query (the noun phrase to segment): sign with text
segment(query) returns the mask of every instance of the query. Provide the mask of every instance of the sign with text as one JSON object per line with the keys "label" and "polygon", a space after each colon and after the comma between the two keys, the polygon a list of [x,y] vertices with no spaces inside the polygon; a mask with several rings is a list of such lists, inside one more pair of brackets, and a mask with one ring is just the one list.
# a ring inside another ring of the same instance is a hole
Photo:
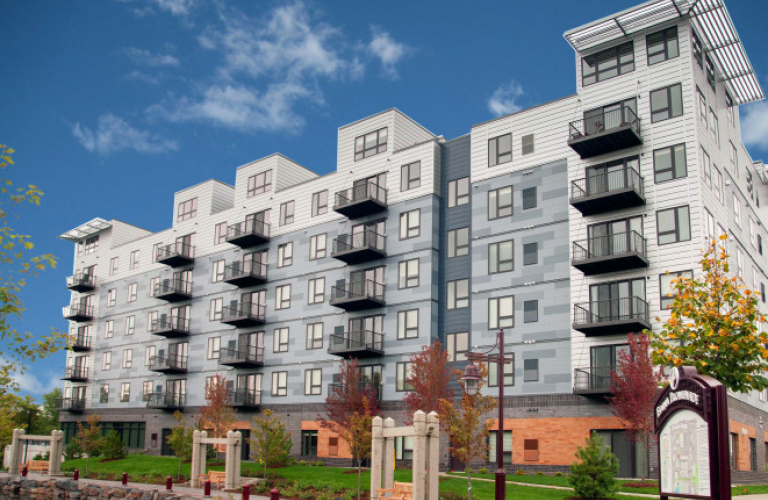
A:
{"label": "sign with text", "polygon": [[659,486],[661,499],[665,500],[670,496],[686,498],[731,500],[728,437],[728,424],[725,386],[713,378],[698,374],[694,367],[679,367],[674,369],[670,377],[670,384],[657,398],[654,413],[658,447],[660,479]]}

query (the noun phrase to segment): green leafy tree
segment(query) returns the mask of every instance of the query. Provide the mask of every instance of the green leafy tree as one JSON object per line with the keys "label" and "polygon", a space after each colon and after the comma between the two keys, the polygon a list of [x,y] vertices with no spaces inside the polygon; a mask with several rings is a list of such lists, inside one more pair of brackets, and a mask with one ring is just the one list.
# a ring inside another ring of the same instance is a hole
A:
{"label": "green leafy tree", "polygon": [[35,426],[35,433],[48,435],[54,430],[59,429],[59,411],[57,408],[57,400],[62,399],[62,392],[60,388],[55,388],[50,392],[43,395],[43,404],[38,416],[38,421]]}
{"label": "green leafy tree", "polygon": [[181,478],[181,466],[184,461],[191,461],[192,457],[194,427],[186,425],[182,412],[176,411],[173,416],[177,423],[172,430],[171,434],[166,438],[168,444],[173,452],[179,459],[177,478]]}
{"label": "green leafy tree", "polygon": [[127,451],[118,432],[114,429],[109,431],[105,437],[102,449],[102,453],[105,459],[112,460],[121,459],[127,457]]}
{"label": "green leafy tree", "polygon": [[0,457],[2,457],[6,445],[10,444],[12,440],[13,430],[19,426],[18,421],[23,413],[25,400],[13,393],[2,393],[0,390]]}
{"label": "green leafy tree", "polygon": [[350,447],[351,453],[357,464],[357,498],[360,500],[361,494],[361,477],[362,461],[371,457],[372,441],[372,421],[374,416],[371,407],[369,407],[368,400],[364,398],[364,403],[363,412],[356,411],[349,417],[349,427],[341,430],[340,434]]}
{"label": "green leafy tree", "polygon": [[[17,330],[12,323],[21,319],[24,307],[19,295],[28,278],[49,267],[56,267],[56,258],[51,255],[30,256],[34,246],[29,236],[17,232],[10,223],[10,219],[18,217],[12,210],[25,203],[39,205],[42,191],[34,185],[16,188],[10,179],[0,177],[0,342],[3,346],[3,362],[0,366],[0,395],[9,390],[18,390],[18,384],[14,379],[14,374],[23,374],[30,363],[43,358],[65,347],[68,336],[55,330],[49,335],[34,334]],[[0,145],[0,170],[15,164],[12,158],[14,150],[4,145]]]}
{"label": "green leafy tree", "polygon": [[89,465],[89,459],[100,455],[106,439],[102,435],[102,430],[100,424],[100,416],[96,414],[92,414],[87,418],[85,426],[82,422],[77,422],[78,432],[74,439],[80,448],[86,455],[86,467],[85,474],[88,475]]}
{"label": "green leafy tree", "polygon": [[231,392],[228,386],[226,378],[220,374],[216,374],[215,376],[207,386],[205,396],[207,404],[201,408],[200,417],[201,424],[205,429],[209,429],[210,437],[221,438],[226,437],[228,431],[233,429],[236,419],[236,411],[232,405]]}
{"label": "green leafy tree", "polygon": [[253,424],[251,430],[250,444],[252,458],[257,459],[264,467],[264,479],[266,480],[267,465],[271,465],[278,466],[287,464],[292,445],[292,441],[289,434],[287,433],[285,425],[279,418],[275,416],[272,410],[266,409],[261,415],[253,417]]}
{"label": "green leafy tree", "polygon": [[644,332],[652,337],[653,359],[656,364],[680,366],[684,364],[694,366],[699,373],[711,376],[735,392],[759,391],[768,388],[768,362],[768,348],[768,333],[759,331],[756,322],[765,320],[758,310],[758,293],[747,288],[740,277],[731,275],[726,252],[722,246],[713,241],[704,254],[700,262],[702,273],[691,278],[679,277],[672,280],[674,300],[670,308],[670,316],[659,333]]}
{"label": "green leafy tree", "polygon": [[619,463],[617,458],[605,444],[603,440],[598,434],[594,433],[586,439],[585,447],[579,447],[576,453],[577,461],[571,465],[571,472],[568,476],[568,483],[572,486],[577,497],[583,499],[589,499],[608,498],[614,496],[618,489],[618,484],[613,480],[618,471]]}

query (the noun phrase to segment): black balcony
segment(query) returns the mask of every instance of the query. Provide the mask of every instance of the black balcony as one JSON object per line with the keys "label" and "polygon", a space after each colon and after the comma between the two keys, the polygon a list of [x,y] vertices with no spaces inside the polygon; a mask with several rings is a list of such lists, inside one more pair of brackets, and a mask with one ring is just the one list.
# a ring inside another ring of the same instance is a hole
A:
{"label": "black balcony", "polygon": [[95,286],[95,275],[91,273],[84,273],[80,272],[66,279],[68,289],[77,292],[85,292],[94,290]]}
{"label": "black balcony", "polygon": [[242,248],[247,248],[270,242],[270,224],[260,220],[255,219],[240,222],[227,227],[227,232],[226,241]]}
{"label": "black balcony", "polygon": [[168,411],[174,411],[181,410],[184,408],[186,400],[186,395],[179,393],[150,393],[145,396],[147,403],[147,407],[150,408],[160,409]]}
{"label": "black balcony", "polygon": [[77,303],[71,305],[63,308],[63,314],[64,318],[71,321],[80,322],[91,321],[93,318],[93,307],[88,305]]}
{"label": "black balcony", "polygon": [[188,318],[171,316],[171,317],[164,316],[151,322],[149,330],[151,334],[169,338],[178,338],[190,336],[190,321]]}
{"label": "black balcony", "polygon": [[74,413],[81,413],[85,410],[86,406],[86,402],[85,398],[57,398],[55,404],[56,409],[62,411],[66,411]]}
{"label": "black balcony", "polygon": [[386,258],[386,237],[378,234],[372,230],[366,230],[362,232],[349,234],[343,234],[333,240],[333,249],[331,257],[349,264],[358,264],[375,260]]}
{"label": "black balcony", "polygon": [[574,315],[573,328],[589,336],[595,336],[634,333],[638,333],[651,328],[648,304],[642,299],[637,297],[622,298],[574,304]]}
{"label": "black balcony", "polygon": [[92,347],[92,337],[87,335],[78,334],[70,336],[70,342],[69,347],[71,351],[77,352],[81,352],[90,351]]}
{"label": "black balcony", "polygon": [[585,395],[594,395],[601,396],[611,394],[611,374],[616,370],[616,366],[603,366],[599,367],[576,368],[574,371],[574,394]]}
{"label": "black balcony", "polygon": [[367,183],[359,185],[347,190],[337,192],[335,196],[335,202],[333,210],[351,219],[375,214],[387,210],[387,189],[371,183]]}
{"label": "black balcony", "polygon": [[365,331],[351,331],[340,334],[331,334],[327,353],[347,358],[351,357],[360,358],[376,357],[384,355],[383,348],[383,334],[371,331],[363,330]]}
{"label": "black balcony", "polygon": [[243,410],[246,409],[257,409],[261,403],[261,391],[257,390],[237,389],[230,392],[230,400],[231,404],[234,408]]}
{"label": "black balcony", "polygon": [[584,159],[641,145],[643,141],[640,132],[640,121],[631,108],[623,107],[622,108],[598,114],[594,114],[582,120],[578,120],[570,123],[568,145]]}
{"label": "black balcony", "polygon": [[173,243],[168,245],[160,247],[157,250],[156,261],[174,268],[194,263],[194,247],[190,245],[181,243]]}
{"label": "black balcony", "polygon": [[587,177],[572,181],[570,204],[586,216],[645,205],[643,177],[632,167],[624,167],[619,169],[601,173],[595,173]]}
{"label": "black balcony", "polygon": [[73,382],[84,382],[88,381],[88,371],[87,367],[79,366],[66,366],[65,369],[65,374],[61,379]]}
{"label": "black balcony", "polygon": [[259,261],[253,261],[249,260],[244,262],[238,261],[232,263],[226,266],[224,272],[224,282],[243,288],[261,285],[267,282],[267,264]]}
{"label": "black balcony", "polygon": [[187,373],[187,356],[172,355],[170,356],[154,356],[150,357],[150,361],[149,370],[162,373]]}
{"label": "black balcony", "polygon": [[224,365],[243,368],[253,368],[263,366],[263,347],[251,346],[246,345],[232,348],[220,348],[219,364]]}
{"label": "black balcony", "polygon": [[260,304],[245,303],[245,304],[240,303],[227,307],[223,307],[221,322],[235,326],[239,328],[244,328],[261,325],[265,323],[265,306]]}
{"label": "black balcony", "polygon": [[648,267],[648,261],[646,255],[646,240],[637,231],[632,231],[609,235],[593,237],[586,240],[573,242],[573,250],[572,265],[588,276],[605,273],[616,272]]}
{"label": "black balcony", "polygon": [[166,279],[161,281],[156,284],[152,292],[152,296],[170,303],[172,303],[189,300],[192,298],[191,288],[191,282],[184,280],[175,278],[173,279]]}
{"label": "black balcony", "polygon": [[364,280],[345,283],[332,287],[330,305],[349,311],[356,311],[368,309],[384,307],[386,305],[384,293],[384,285],[375,282],[371,280]]}

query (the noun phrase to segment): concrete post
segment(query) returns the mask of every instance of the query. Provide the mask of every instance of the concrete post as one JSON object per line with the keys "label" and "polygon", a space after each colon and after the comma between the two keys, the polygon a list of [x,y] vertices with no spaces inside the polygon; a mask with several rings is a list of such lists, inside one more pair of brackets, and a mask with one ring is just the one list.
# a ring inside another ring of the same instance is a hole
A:
{"label": "concrete post", "polygon": [[51,443],[49,461],[49,475],[59,474],[61,471],[61,466],[63,451],[63,431],[59,430],[54,430],[51,434]]}
{"label": "concrete post", "polygon": [[204,431],[200,431],[200,441],[198,447],[198,457],[197,464],[198,474],[207,474],[207,455],[207,444],[203,442],[208,438],[207,431],[203,430]]}
{"label": "concrete post", "polygon": [[236,485],[240,483],[241,477],[241,469],[242,447],[243,446],[242,439],[242,435],[240,431],[235,431],[234,436],[235,441],[233,446],[234,450],[233,452],[234,464],[234,480]]}
{"label": "concrete post", "polygon": [[198,480],[201,473],[199,469],[199,459],[198,455],[200,454],[200,440],[201,438],[199,429],[193,432],[192,456],[190,485],[194,488],[198,487]]}
{"label": "concrete post", "polygon": [[425,486],[426,447],[426,416],[423,411],[419,410],[414,413],[414,441],[413,464],[413,500],[424,500]]}
{"label": "concrete post", "polygon": [[239,432],[230,431],[227,432],[226,443],[227,448],[225,454],[225,489],[232,489],[236,488],[239,477],[240,460],[240,454],[239,445],[241,436]]}
{"label": "concrete post", "polygon": [[439,476],[439,465],[440,455],[439,451],[440,429],[439,418],[437,413],[433,411],[427,415],[427,471],[426,500],[438,500],[439,494],[439,486],[438,482]]}
{"label": "concrete post", "polygon": [[[384,439],[384,460],[383,464],[384,488],[388,488],[390,489],[394,487],[394,477],[395,453],[394,438],[390,437]],[[384,431],[394,429],[394,421],[391,417],[384,420]]]}
{"label": "concrete post", "polygon": [[377,415],[372,422],[372,437],[371,460],[371,470],[370,485],[371,499],[375,494],[377,489],[381,488],[381,474],[383,455],[383,419]]}
{"label": "concrete post", "polygon": [[13,433],[11,453],[11,459],[9,471],[11,475],[17,475],[20,471],[22,456],[22,437],[25,432],[23,429],[14,429]]}

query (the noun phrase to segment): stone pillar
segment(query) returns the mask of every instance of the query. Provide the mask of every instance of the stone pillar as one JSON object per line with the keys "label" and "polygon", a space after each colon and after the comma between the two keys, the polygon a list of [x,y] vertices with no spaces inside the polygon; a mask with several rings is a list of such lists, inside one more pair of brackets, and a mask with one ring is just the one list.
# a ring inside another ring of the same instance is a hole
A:
{"label": "stone pillar", "polygon": [[229,430],[227,433],[226,441],[225,464],[225,489],[236,489],[239,473],[239,449],[240,433]]}
{"label": "stone pillar", "polygon": [[440,435],[439,418],[437,413],[433,411],[427,415],[427,467],[426,500],[438,500],[439,494],[439,487],[438,480],[439,476],[440,444]]}
{"label": "stone pillar", "polygon": [[14,429],[13,433],[11,453],[11,461],[9,470],[10,474],[15,475],[20,473],[20,469],[22,458],[22,438],[26,432],[22,429]]}
{"label": "stone pillar", "polygon": [[[384,475],[384,488],[388,488],[390,489],[394,487],[395,448],[394,441],[395,443],[394,437],[388,437],[384,439],[384,460],[383,465]],[[394,427],[394,421],[391,417],[384,420],[384,433],[391,431]]]}
{"label": "stone pillar", "polygon": [[377,489],[381,488],[381,474],[383,455],[383,421],[381,417],[377,416],[372,419],[372,436],[370,490],[371,498],[374,498]]}
{"label": "stone pillar", "polygon": [[235,439],[233,456],[234,460],[234,467],[235,487],[239,487],[238,486],[241,480],[241,462],[243,441],[242,440],[242,435],[240,431],[235,431]]}
{"label": "stone pillar", "polygon": [[59,474],[61,471],[60,467],[61,465],[63,450],[63,431],[59,430],[54,430],[51,434],[51,443],[49,457],[49,475]]}
{"label": "stone pillar", "polygon": [[426,455],[426,416],[423,411],[419,410],[414,413],[414,440],[413,463],[413,500],[424,500],[425,496],[425,477]]}
{"label": "stone pillar", "polygon": [[200,446],[201,434],[199,430],[195,430],[193,433],[192,456],[191,471],[190,483],[192,488],[198,487],[199,474],[201,474],[199,467],[199,454],[201,453]]}

